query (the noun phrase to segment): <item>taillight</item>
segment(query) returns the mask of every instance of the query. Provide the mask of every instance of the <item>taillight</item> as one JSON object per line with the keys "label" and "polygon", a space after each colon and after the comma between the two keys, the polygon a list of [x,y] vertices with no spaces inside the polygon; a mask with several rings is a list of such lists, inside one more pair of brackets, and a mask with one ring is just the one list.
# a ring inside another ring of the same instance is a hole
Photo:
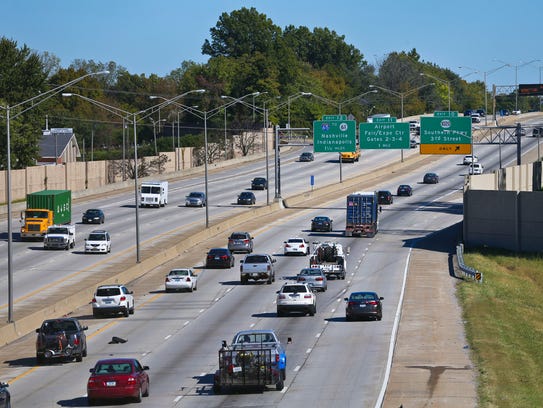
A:
{"label": "taillight", "polygon": [[75,336],[74,341],[75,342],[73,342],[75,346],[76,346],[80,344],[80,340],[79,337]]}
{"label": "taillight", "polygon": [[167,276],[165,279],[165,282],[170,282],[170,280]]}
{"label": "taillight", "polygon": [[297,281],[298,279],[298,282],[305,281],[305,278],[303,277],[298,277]]}
{"label": "taillight", "polygon": [[275,361],[278,362],[280,361],[280,357],[279,354],[276,354],[275,357]]}
{"label": "taillight", "polygon": [[228,258],[227,257],[226,255],[223,255],[219,257],[224,260]]}
{"label": "taillight", "polygon": [[89,378],[88,382],[88,386],[92,386],[90,387],[94,386],[95,382],[95,380],[92,376],[91,378]]}
{"label": "taillight", "polygon": [[323,278],[322,277],[318,277],[314,279],[317,281],[323,281]]}
{"label": "taillight", "polygon": [[127,381],[130,385],[130,383],[134,383],[136,382],[136,378],[135,378],[131,376],[129,377],[128,377]]}
{"label": "taillight", "polygon": [[291,247],[288,243],[286,244],[285,245],[286,248],[290,248]]}
{"label": "taillight", "polygon": [[95,296],[92,300],[92,303],[96,303],[96,299]]}
{"label": "taillight", "polygon": [[352,301],[349,301],[348,304],[349,307],[353,307],[357,305],[357,303]]}
{"label": "taillight", "polygon": [[366,302],[367,304],[372,305],[376,305],[378,304],[377,301],[373,300],[374,301],[370,301]]}
{"label": "taillight", "polygon": [[187,277],[186,280],[186,282],[191,282],[191,278],[189,277]]}
{"label": "taillight", "polygon": [[250,243],[249,242],[249,241],[250,240],[246,239],[242,241],[246,244]]}
{"label": "taillight", "polygon": [[285,299],[286,297],[287,296],[283,294],[279,294],[278,298],[281,299]]}
{"label": "taillight", "polygon": [[306,246],[303,244],[301,244],[300,247],[303,248]]}
{"label": "taillight", "polygon": [[126,297],[125,296],[121,296],[120,301],[125,301],[126,299]]}
{"label": "taillight", "polygon": [[313,296],[310,294],[306,294],[305,293],[304,298],[308,299],[306,298],[310,298]]}

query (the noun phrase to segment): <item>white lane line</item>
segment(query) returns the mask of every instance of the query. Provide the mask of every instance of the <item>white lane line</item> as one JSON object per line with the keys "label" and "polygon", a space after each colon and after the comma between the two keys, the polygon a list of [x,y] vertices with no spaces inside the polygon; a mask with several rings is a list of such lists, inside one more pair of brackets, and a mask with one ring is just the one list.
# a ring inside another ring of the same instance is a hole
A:
{"label": "white lane line", "polygon": [[203,313],[205,310],[206,309],[201,309],[200,308],[199,313]]}
{"label": "white lane line", "polygon": [[318,339],[321,335],[322,333],[318,333],[314,336]]}
{"label": "white lane line", "polygon": [[311,353],[312,349],[310,348],[309,347],[306,351],[306,355],[307,354]]}
{"label": "white lane line", "polygon": [[183,325],[184,326],[188,325],[190,322],[191,321],[185,321]]}
{"label": "white lane line", "polygon": [[215,298],[214,301],[217,302],[221,299],[219,298]]}
{"label": "white lane line", "polygon": [[164,336],[164,340],[168,340],[172,335],[170,335],[172,334],[168,335],[165,337]]}
{"label": "white lane line", "polygon": [[253,324],[250,324],[250,328],[253,328],[255,325],[255,323],[251,323]]}
{"label": "white lane line", "polygon": [[334,307],[331,311],[332,314],[335,313],[336,309]]}
{"label": "white lane line", "polygon": [[296,372],[298,372],[300,370],[301,366],[299,365],[295,367],[293,371]]}
{"label": "white lane line", "polygon": [[175,403],[179,402],[183,397],[181,394],[180,396],[178,396],[173,400],[174,402]]}
{"label": "white lane line", "polygon": [[285,386],[281,391],[281,393],[286,393],[288,389],[289,388]]}

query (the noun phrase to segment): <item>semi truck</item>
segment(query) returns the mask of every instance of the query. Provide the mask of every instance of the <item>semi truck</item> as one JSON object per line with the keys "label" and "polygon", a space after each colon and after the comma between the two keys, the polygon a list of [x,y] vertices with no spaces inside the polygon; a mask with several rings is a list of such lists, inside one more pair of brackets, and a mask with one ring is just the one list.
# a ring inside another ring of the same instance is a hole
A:
{"label": "semi truck", "polygon": [[262,330],[248,330],[237,332],[229,346],[224,339],[219,354],[219,367],[214,376],[213,390],[217,394],[233,388],[245,388],[250,387],[265,388],[273,385],[278,392],[283,389],[286,376],[286,365],[287,361],[285,349],[272,329],[264,329]]}
{"label": "semi truck", "polygon": [[141,207],[163,207],[168,204],[168,181],[150,181],[148,182],[142,182],[140,189],[140,203]]}
{"label": "semi truck", "polygon": [[345,236],[349,237],[357,235],[359,236],[374,237],[378,230],[378,198],[376,192],[356,192],[347,196],[346,209],[346,221]]}
{"label": "semi truck", "polygon": [[340,243],[329,241],[324,242],[313,242],[314,249],[309,262],[309,266],[312,268],[320,268],[328,279],[333,276],[337,279],[345,279],[346,271],[346,261],[343,247]]}
{"label": "semi truck", "polygon": [[53,225],[62,225],[71,223],[71,190],[43,190],[27,194],[26,199],[26,209],[21,214],[21,222],[22,224],[20,232],[21,240],[39,239],[43,239],[49,227]]}

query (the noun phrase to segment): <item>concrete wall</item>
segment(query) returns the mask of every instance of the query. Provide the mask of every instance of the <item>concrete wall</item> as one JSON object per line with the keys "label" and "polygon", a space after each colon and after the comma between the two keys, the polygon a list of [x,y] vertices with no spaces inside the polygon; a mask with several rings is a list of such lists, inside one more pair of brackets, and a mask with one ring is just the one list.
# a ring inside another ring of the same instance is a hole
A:
{"label": "concrete wall", "polygon": [[464,241],[465,247],[491,247],[500,248],[516,252],[543,252],[543,191],[529,192],[468,190],[464,193],[464,220],[463,225]]}

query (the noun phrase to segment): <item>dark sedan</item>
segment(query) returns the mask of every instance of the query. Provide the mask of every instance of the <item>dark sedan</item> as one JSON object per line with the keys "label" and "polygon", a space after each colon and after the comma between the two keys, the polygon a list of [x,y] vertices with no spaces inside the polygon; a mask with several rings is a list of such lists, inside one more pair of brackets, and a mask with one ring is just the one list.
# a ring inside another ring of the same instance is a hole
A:
{"label": "dark sedan", "polygon": [[366,318],[378,320],[382,320],[382,303],[383,297],[379,297],[376,292],[352,292],[349,297],[344,299],[347,302],[346,307],[346,320],[349,321],[359,318]]}
{"label": "dark sedan", "polygon": [[435,173],[427,173],[424,175],[423,182],[425,184],[437,184],[439,181],[439,176]]}
{"label": "dark sedan", "polygon": [[378,204],[381,204],[388,205],[393,203],[393,197],[391,192],[387,190],[382,190],[377,192],[378,200]]}
{"label": "dark sedan", "polygon": [[326,216],[316,216],[318,217],[314,217],[311,221],[311,231],[313,232],[318,231],[331,232],[333,229],[333,220]]}
{"label": "dark sedan", "polygon": [[268,188],[268,186],[267,179],[263,177],[257,177],[252,180],[251,185],[252,190],[264,190]]}
{"label": "dark sedan", "polygon": [[209,250],[206,256],[206,268],[230,268],[234,266],[235,258],[231,251],[227,248],[213,248]]}
{"label": "dark sedan", "polygon": [[91,374],[88,380],[87,387],[87,395],[88,405],[94,405],[99,401],[106,400],[131,399],[137,402],[141,402],[142,397],[149,397],[149,377],[146,371],[149,370],[149,366],[143,366],[138,360],[131,358],[115,358],[99,360],[94,367],[90,369]]}
{"label": "dark sedan", "polygon": [[252,205],[256,203],[256,198],[254,194],[255,193],[245,191],[240,194],[237,199],[237,204],[240,205]]}
{"label": "dark sedan", "polygon": [[82,217],[82,223],[92,223],[101,224],[105,222],[105,216],[103,211],[99,209],[90,209],[86,210]]}
{"label": "dark sedan", "polygon": [[299,161],[302,162],[310,162],[314,160],[314,156],[313,153],[309,152],[303,152],[299,157]]}
{"label": "dark sedan", "polygon": [[397,196],[411,196],[413,191],[412,187],[409,185],[405,185],[403,184],[399,186],[397,190]]}

